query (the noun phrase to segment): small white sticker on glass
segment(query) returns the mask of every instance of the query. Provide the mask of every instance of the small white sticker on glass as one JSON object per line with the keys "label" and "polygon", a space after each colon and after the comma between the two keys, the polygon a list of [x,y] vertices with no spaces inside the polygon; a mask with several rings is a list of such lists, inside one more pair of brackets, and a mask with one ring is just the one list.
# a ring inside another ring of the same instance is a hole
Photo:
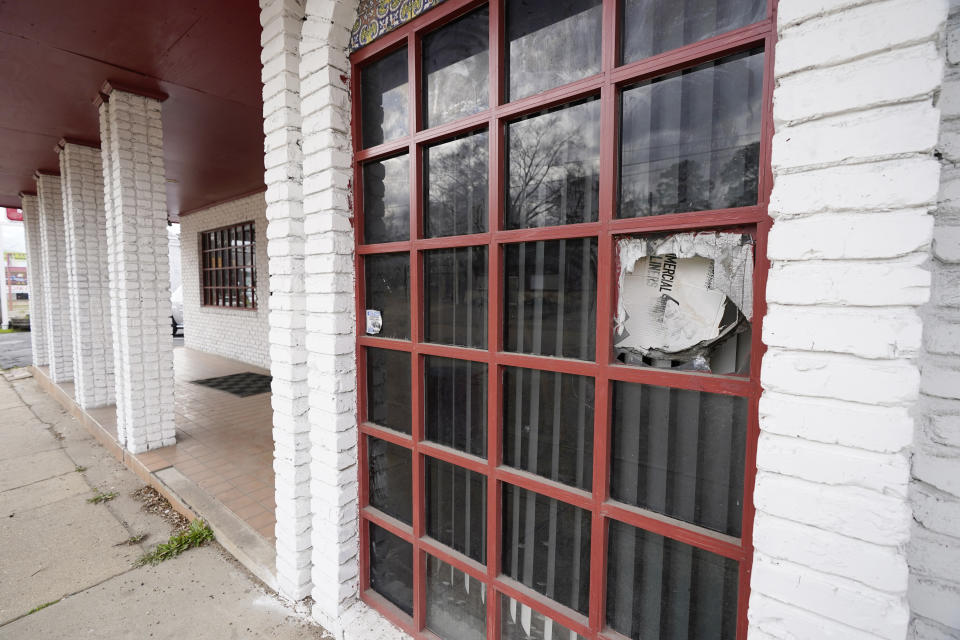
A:
{"label": "small white sticker on glass", "polygon": [[380,333],[382,326],[382,318],[380,310],[368,309],[366,311],[366,333],[369,335],[375,335]]}

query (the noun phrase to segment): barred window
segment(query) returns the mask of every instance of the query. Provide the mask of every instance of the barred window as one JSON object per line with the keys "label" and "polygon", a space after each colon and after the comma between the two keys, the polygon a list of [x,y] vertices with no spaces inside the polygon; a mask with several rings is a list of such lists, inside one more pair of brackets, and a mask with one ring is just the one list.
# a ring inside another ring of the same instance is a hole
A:
{"label": "barred window", "polygon": [[256,309],[256,267],[255,226],[253,222],[246,222],[200,233],[200,256],[202,305],[207,306],[248,309]]}

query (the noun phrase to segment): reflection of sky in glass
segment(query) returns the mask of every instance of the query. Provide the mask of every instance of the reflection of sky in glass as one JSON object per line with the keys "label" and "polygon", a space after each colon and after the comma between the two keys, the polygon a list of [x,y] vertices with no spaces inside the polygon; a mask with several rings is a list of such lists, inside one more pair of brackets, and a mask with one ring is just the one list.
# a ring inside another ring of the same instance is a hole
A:
{"label": "reflection of sky in glass", "polygon": [[687,45],[762,20],[765,15],[767,0],[687,0],[683,2],[676,0],[625,0],[623,12],[622,40],[623,62],[630,62]]}
{"label": "reflection of sky in glass", "polygon": [[509,188],[507,208],[507,227],[512,229],[577,223],[597,220],[599,177],[600,120],[600,100],[592,99],[582,103],[543,113],[510,124],[507,129]]}
{"label": "reflection of sky in glass", "polygon": [[488,82],[488,51],[489,23],[488,11],[485,7],[424,37],[422,47],[423,63],[424,127],[433,127],[481,111],[488,106],[489,87]]}
{"label": "reflection of sky in glass", "polygon": [[601,51],[601,21],[602,13],[600,0],[510,0],[507,4],[507,21],[509,100],[515,100],[592,75],[600,71]]}
{"label": "reflection of sky in glass", "polygon": [[488,137],[486,131],[427,148],[424,152],[424,182],[427,193],[427,200],[424,212],[424,231],[426,237],[433,237],[479,233],[486,231],[488,183]]}
{"label": "reflection of sky in glass", "polygon": [[407,62],[405,47],[361,69],[362,123],[363,147],[370,147],[408,134],[407,89]]}
{"label": "reflection of sky in glass", "polygon": [[644,83],[622,92],[620,217],[630,217],[756,205],[760,137],[763,51],[755,51],[736,55]]}
{"label": "reflection of sky in glass", "polygon": [[389,242],[409,239],[409,154],[404,155],[365,164],[363,170],[364,242],[369,243]]}

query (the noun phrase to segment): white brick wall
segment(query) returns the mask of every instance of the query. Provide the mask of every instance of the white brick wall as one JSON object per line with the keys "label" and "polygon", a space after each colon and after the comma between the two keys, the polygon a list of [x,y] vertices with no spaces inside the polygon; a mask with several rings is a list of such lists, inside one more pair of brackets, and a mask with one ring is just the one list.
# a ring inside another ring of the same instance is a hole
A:
{"label": "white brick wall", "polygon": [[[224,356],[264,368],[270,368],[269,343],[269,294],[266,205],[263,194],[257,194],[180,216],[180,233],[184,316],[184,342],[187,347]],[[255,222],[257,285],[257,310],[232,309],[201,305],[199,263],[199,232],[248,221]]]}
{"label": "white brick wall", "polygon": [[299,63],[298,45],[304,16],[304,0],[261,0],[261,53],[264,108],[266,206],[270,294],[269,333],[275,444],[277,581],[281,594],[297,601],[309,595],[311,587],[310,428],[308,416],[309,387],[307,381],[305,272],[304,267],[304,234]]}
{"label": "white brick wall", "polygon": [[767,254],[771,260],[763,341],[770,347],[764,358],[756,494],[755,550],[749,618],[751,638],[905,638],[909,621],[906,545],[910,539],[909,460],[915,409],[922,383],[918,357],[923,326],[919,310],[930,295],[930,273],[926,268],[941,168],[934,156],[940,114],[934,101],[942,78],[941,32],[946,14],[946,0],[781,0],[779,9],[772,165],[776,179],[769,209],[774,221]]}
{"label": "white brick wall", "polygon": [[929,268],[934,278],[931,299],[924,311],[923,355],[921,361],[920,400],[913,461],[911,493],[914,517],[908,556],[910,567],[909,599],[913,615],[910,637],[917,640],[943,640],[960,638],[960,295],[960,204],[956,196],[960,181],[957,167],[960,162],[960,2],[953,0],[946,29],[947,67],[939,103],[942,118],[938,148],[942,156],[942,168],[938,207]]}
{"label": "white brick wall", "polygon": [[21,197],[21,208],[23,212],[27,255],[32,355],[32,361],[35,366],[44,366],[49,364],[46,336],[46,323],[44,310],[43,261],[40,227],[40,214],[38,196],[24,193]]}
{"label": "white brick wall", "polygon": [[67,252],[67,272],[75,380],[75,398],[82,408],[90,408],[114,404],[115,398],[113,339],[110,312],[109,283],[108,273],[104,266],[104,258],[107,254],[106,235],[106,215],[103,204],[104,189],[100,149],[62,141],[60,155],[61,179]]}
{"label": "white brick wall", "polygon": [[37,186],[40,214],[40,234],[43,259],[42,263],[44,287],[45,328],[50,377],[56,383],[72,381],[74,377],[70,312],[68,299],[67,254],[60,179],[59,175],[37,173]]}
{"label": "white brick wall", "polygon": [[133,454],[175,443],[172,338],[170,328],[170,303],[166,192],[162,142],[161,106],[159,101],[106,87],[107,95],[101,107],[101,125],[107,222],[108,267],[110,274],[111,314],[115,339],[118,439]]}

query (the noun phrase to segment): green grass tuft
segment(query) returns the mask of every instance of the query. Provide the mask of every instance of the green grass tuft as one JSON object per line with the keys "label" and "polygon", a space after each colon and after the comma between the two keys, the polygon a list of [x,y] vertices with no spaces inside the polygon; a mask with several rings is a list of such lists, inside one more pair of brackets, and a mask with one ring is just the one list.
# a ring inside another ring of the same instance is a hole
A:
{"label": "green grass tuft", "polygon": [[85,472],[88,469],[84,466],[78,465],[74,468],[76,472],[81,473]]}
{"label": "green grass tuft", "polygon": [[42,604],[36,607],[29,611],[26,615],[30,615],[59,602],[61,600],[59,599],[53,601]]}
{"label": "green grass tuft", "polygon": [[159,544],[155,549],[143,555],[136,561],[135,566],[156,565],[165,560],[175,557],[188,549],[201,546],[214,539],[214,534],[207,524],[201,519],[196,519],[190,524],[189,528],[181,533],[171,536],[167,542]]}
{"label": "green grass tuft", "polygon": [[118,492],[101,493],[98,489],[95,494],[92,498],[87,499],[87,503],[98,504],[107,502],[114,499],[118,496]]}

